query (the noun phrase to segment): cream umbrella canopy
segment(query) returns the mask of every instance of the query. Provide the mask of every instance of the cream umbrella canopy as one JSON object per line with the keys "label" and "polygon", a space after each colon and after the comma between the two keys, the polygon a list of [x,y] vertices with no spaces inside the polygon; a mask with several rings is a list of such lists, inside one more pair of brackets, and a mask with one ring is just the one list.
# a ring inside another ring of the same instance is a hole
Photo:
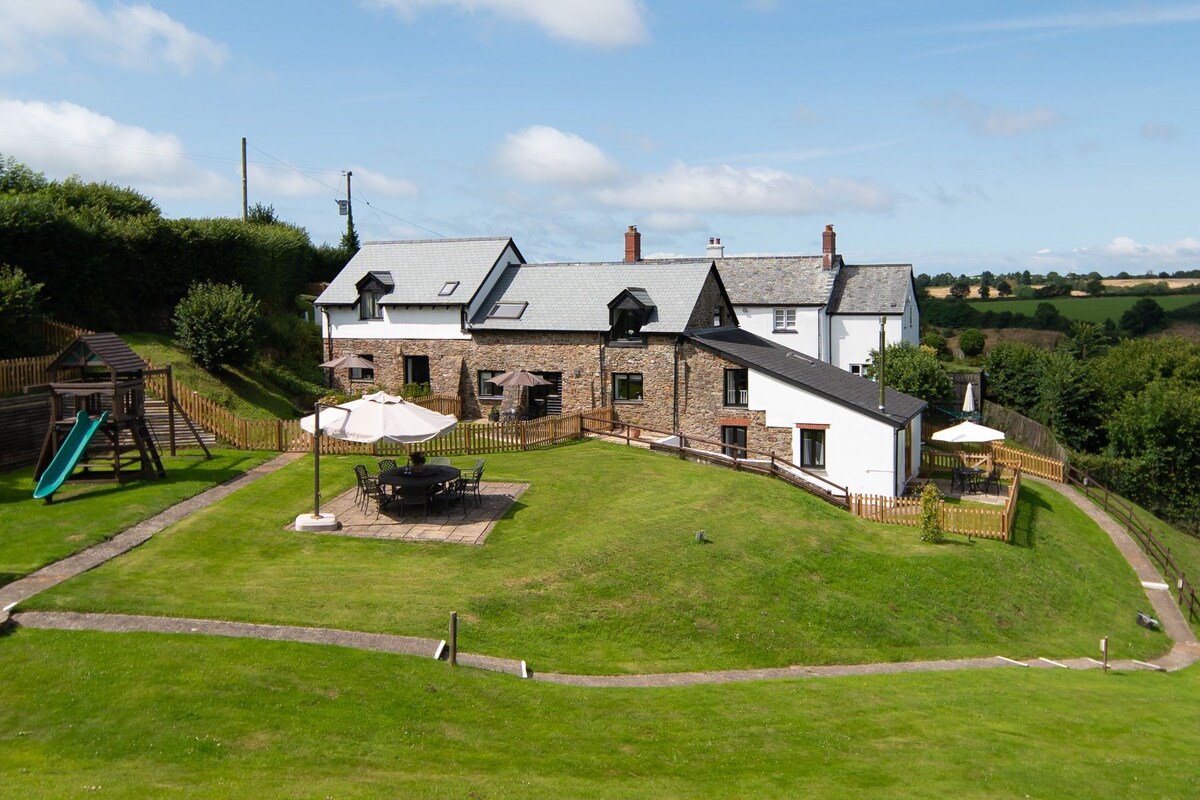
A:
{"label": "cream umbrella canopy", "polygon": [[407,444],[422,442],[453,430],[458,421],[455,417],[438,413],[383,392],[378,392],[338,406],[323,406],[317,402],[314,414],[302,418],[300,424],[302,429],[314,435],[314,511],[311,515],[301,514],[296,519],[296,530],[329,530],[338,528],[338,524],[333,515],[320,513],[320,436],[324,434],[344,440],[366,443],[384,440]]}
{"label": "cream umbrella canopy", "polygon": [[976,402],[973,387],[973,383],[967,383],[962,410],[964,412],[968,414],[974,414],[976,410]]}
{"label": "cream umbrella canopy", "polygon": [[983,443],[1005,439],[1004,432],[968,421],[964,421],[952,427],[934,433],[931,438],[936,441],[955,443]]}

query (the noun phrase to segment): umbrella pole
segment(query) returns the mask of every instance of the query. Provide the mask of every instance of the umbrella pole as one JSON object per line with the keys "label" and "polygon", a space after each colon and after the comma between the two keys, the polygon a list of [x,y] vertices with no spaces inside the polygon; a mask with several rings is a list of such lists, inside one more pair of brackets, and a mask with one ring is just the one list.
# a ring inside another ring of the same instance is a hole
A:
{"label": "umbrella pole", "polygon": [[314,438],[314,510],[313,515],[314,519],[320,519],[320,481],[319,474],[320,438],[321,434],[320,417],[321,403],[318,401],[315,405]]}

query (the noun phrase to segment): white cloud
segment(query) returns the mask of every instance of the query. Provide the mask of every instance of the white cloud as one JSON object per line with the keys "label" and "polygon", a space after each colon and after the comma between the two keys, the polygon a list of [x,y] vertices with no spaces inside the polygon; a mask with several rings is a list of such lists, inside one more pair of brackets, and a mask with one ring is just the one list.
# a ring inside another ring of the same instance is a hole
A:
{"label": "white cloud", "polygon": [[327,184],[336,185],[336,179],[325,176],[319,181],[283,166],[255,164],[247,164],[247,180],[250,194],[257,196],[278,197],[306,197],[337,194]]}
{"label": "white cloud", "polygon": [[408,180],[400,178],[394,178],[372,170],[360,167],[352,167],[354,187],[361,187],[369,192],[385,195],[405,197],[415,196],[418,192],[416,184]]}
{"label": "white cloud", "polygon": [[645,216],[641,223],[641,227],[647,230],[675,233],[701,231],[707,229],[708,225],[702,218],[697,215],[688,213],[654,212]]}
{"label": "white cloud", "polygon": [[923,102],[927,107],[963,121],[972,129],[981,134],[1010,137],[1057,125],[1062,120],[1058,112],[1050,108],[1041,106],[1019,111],[990,108],[958,92],[953,92],[942,96],[929,98]]}
{"label": "white cloud", "polygon": [[1187,237],[1174,243],[1162,244],[1142,244],[1130,237],[1120,236],[1115,238],[1100,250],[1105,255],[1124,258],[1152,259],[1156,261],[1182,259],[1195,260],[1200,254],[1200,241],[1193,237]]}
{"label": "white cloud", "polygon": [[1129,9],[1040,16],[987,21],[978,23],[951,26],[949,30],[966,32],[1047,30],[1060,31],[1138,27],[1194,22],[1200,22],[1200,7],[1193,3],[1168,7],[1158,7],[1148,4],[1139,4]]}
{"label": "white cloud", "polygon": [[27,163],[31,168],[58,177],[76,174],[85,179],[130,184],[143,193],[166,197],[212,197],[231,190],[230,184],[214,173],[197,167],[188,157],[179,138],[170,133],[155,133],[139,127],[122,124],[111,118],[70,102],[51,103],[0,99],[0,119],[4,120],[0,138],[0,151]]}
{"label": "white cloud", "polygon": [[563,132],[548,126],[534,125],[512,134],[508,134],[496,150],[495,163],[500,170],[511,176],[530,183],[564,186],[588,186],[603,185],[620,175],[620,167],[599,148],[576,134]]}
{"label": "white cloud", "polygon": [[490,12],[503,17],[533,23],[553,38],[577,42],[600,47],[615,47],[635,44],[646,39],[645,12],[640,0],[364,0],[368,5],[391,9],[410,19],[423,8],[449,7],[465,13]]}
{"label": "white cloud", "polygon": [[677,162],[664,172],[643,176],[624,186],[602,189],[596,193],[598,199],[609,205],[632,209],[684,212],[717,212],[743,214],[802,214],[850,209],[878,212],[890,211],[896,203],[892,190],[880,185],[838,177],[829,178],[823,182],[777,170],[758,168],[739,169],[727,165],[694,167]]}
{"label": "white cloud", "polygon": [[66,51],[80,50],[96,60],[114,63],[127,68],[150,69],[164,63],[185,74],[202,65],[219,68],[228,55],[227,47],[191,30],[165,13],[145,4],[135,5],[115,4],[110,10],[102,10],[91,0],[40,0],[36,2],[9,1],[0,3],[0,71],[30,71],[43,61],[62,59]]}

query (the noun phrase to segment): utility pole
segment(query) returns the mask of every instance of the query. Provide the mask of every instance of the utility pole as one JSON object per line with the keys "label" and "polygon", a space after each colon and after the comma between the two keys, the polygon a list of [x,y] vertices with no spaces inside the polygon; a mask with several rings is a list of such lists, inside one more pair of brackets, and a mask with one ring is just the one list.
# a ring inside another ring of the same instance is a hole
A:
{"label": "utility pole", "polygon": [[248,221],[248,193],[247,170],[247,141],[246,137],[241,137],[241,156],[242,178],[242,205],[243,221]]}
{"label": "utility pole", "polygon": [[885,410],[885,372],[886,364],[885,360],[886,340],[886,316],[880,315],[880,321],[879,344],[879,353],[877,375],[877,379],[879,383],[879,411]]}
{"label": "utility pole", "polygon": [[348,221],[348,231],[353,231],[352,201],[351,198],[351,183],[352,171],[347,171],[346,176],[347,209]]}

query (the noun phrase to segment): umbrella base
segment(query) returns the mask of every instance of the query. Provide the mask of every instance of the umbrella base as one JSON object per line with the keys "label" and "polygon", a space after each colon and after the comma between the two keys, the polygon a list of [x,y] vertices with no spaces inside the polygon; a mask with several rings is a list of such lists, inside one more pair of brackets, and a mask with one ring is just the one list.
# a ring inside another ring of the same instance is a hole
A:
{"label": "umbrella base", "polygon": [[315,516],[311,513],[307,512],[298,516],[295,520],[295,529],[298,531],[319,532],[340,530],[341,526],[334,515],[325,513]]}

